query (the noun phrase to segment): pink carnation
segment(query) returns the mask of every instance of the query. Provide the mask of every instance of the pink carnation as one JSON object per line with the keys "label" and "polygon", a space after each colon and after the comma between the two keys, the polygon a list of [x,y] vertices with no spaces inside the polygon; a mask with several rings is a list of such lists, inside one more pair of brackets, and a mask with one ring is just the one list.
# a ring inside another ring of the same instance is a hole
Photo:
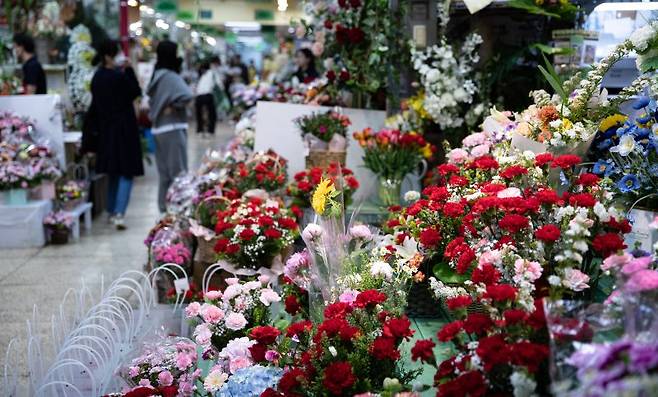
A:
{"label": "pink carnation", "polygon": [[564,274],[562,282],[564,286],[574,291],[578,292],[583,290],[589,288],[588,283],[590,279],[589,276],[577,269],[569,268],[564,270]]}
{"label": "pink carnation", "polygon": [[608,257],[604,260],[600,268],[605,271],[611,270],[614,268],[618,268],[623,266],[632,260],[633,256],[629,254],[624,252],[623,254],[619,255],[615,254]]}
{"label": "pink carnation", "polygon": [[185,310],[187,317],[194,317],[200,314],[201,305],[198,302],[191,302],[185,309]]}
{"label": "pink carnation", "polygon": [[173,376],[170,371],[165,370],[165,371],[159,373],[158,376],[158,382],[159,386],[169,386],[173,384]]}
{"label": "pink carnation", "polygon": [[204,304],[201,309],[201,315],[205,322],[216,324],[217,323],[224,318],[225,314],[223,310],[222,310],[216,306],[212,305]]}
{"label": "pink carnation", "polygon": [[638,292],[652,290],[658,288],[658,272],[651,270],[646,269],[644,270],[640,270],[634,273],[628,281],[625,286],[625,290],[632,292]]}
{"label": "pink carnation", "polygon": [[623,266],[621,270],[624,275],[630,275],[639,271],[647,269],[653,258],[650,256],[643,257],[631,260],[631,261]]}

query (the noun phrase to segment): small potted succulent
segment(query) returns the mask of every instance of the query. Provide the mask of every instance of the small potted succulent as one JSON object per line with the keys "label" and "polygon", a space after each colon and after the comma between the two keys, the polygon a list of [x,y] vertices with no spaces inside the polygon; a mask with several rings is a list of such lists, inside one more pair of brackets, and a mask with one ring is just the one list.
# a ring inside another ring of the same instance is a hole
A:
{"label": "small potted succulent", "polygon": [[50,243],[60,245],[68,243],[70,233],[73,222],[71,215],[63,211],[50,211],[44,219],[43,223],[46,228]]}

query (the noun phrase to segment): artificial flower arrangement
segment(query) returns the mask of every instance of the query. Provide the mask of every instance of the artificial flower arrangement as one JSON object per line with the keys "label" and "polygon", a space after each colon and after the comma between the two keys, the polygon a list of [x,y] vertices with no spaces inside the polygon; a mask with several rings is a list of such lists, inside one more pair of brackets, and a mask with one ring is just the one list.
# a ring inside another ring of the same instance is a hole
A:
{"label": "artificial flower arrangement", "polygon": [[180,242],[170,245],[164,245],[153,248],[153,256],[157,266],[172,263],[184,267],[189,267],[191,264],[191,251],[186,245]]}
{"label": "artificial flower arrangement", "polygon": [[197,343],[203,350],[205,358],[218,358],[218,363],[229,373],[233,373],[247,364],[244,360],[246,356],[237,357],[233,354],[237,349],[233,349],[247,334],[249,329],[259,326],[268,324],[270,320],[270,307],[272,303],[281,301],[281,297],[269,286],[269,276],[259,276],[258,280],[248,281],[241,281],[236,278],[230,278],[226,280],[227,286],[223,292],[210,290],[205,293],[203,303],[195,302],[190,303],[185,309],[187,317],[197,322],[194,334]]}
{"label": "artificial flower arrangement", "polygon": [[642,206],[656,209],[655,200],[643,201],[654,197],[658,189],[658,154],[656,150],[658,146],[658,125],[655,104],[651,108],[649,98],[641,97],[631,106],[638,112],[629,119],[622,115],[615,115],[605,119],[601,126],[601,132],[594,143],[598,152],[603,154],[604,158],[599,159],[593,166],[593,172],[600,176],[611,180],[614,186],[628,206],[633,206],[641,202]]}
{"label": "artificial flower arrangement", "polygon": [[237,198],[247,191],[254,189],[260,189],[270,192],[275,192],[284,187],[287,180],[287,160],[280,156],[272,150],[265,152],[255,152],[246,161],[237,163],[232,169],[227,180],[222,186],[222,190],[225,196],[232,198]]}
{"label": "artificial flower arrangement", "polygon": [[[197,356],[196,345],[191,340],[184,338],[172,337],[164,338],[145,345],[137,357],[133,359],[127,367],[121,370],[121,376],[134,388],[123,396],[139,396],[160,395],[166,397],[185,396],[183,397],[194,396],[196,388],[195,384],[202,371],[197,368]],[[151,394],[145,394],[149,391],[143,389],[149,389]]]}
{"label": "artificial flower arrangement", "polygon": [[299,232],[297,223],[293,217],[292,212],[284,207],[280,201],[271,198],[265,199],[254,197],[242,197],[223,204],[213,217],[214,232],[217,237],[214,249],[220,259],[227,260],[235,266],[254,270],[261,266],[269,267],[276,256],[292,245]]}
{"label": "artificial flower arrangement", "polygon": [[310,21],[302,21],[303,25],[298,27],[298,36],[308,35],[313,37],[312,49],[318,58],[327,53],[326,78],[328,91],[332,91],[330,97],[337,99],[339,90],[348,90],[353,94],[352,107],[373,107],[379,105],[374,103],[384,98],[377,98],[377,94],[384,91],[390,76],[398,76],[398,63],[391,64],[382,61],[386,59],[402,59],[408,47],[398,22],[402,19],[402,7],[393,10],[382,1],[339,0],[313,4],[309,4],[305,13],[311,16]]}
{"label": "artificial flower arrangement", "polygon": [[347,206],[350,202],[353,194],[359,186],[359,183],[350,169],[342,167],[337,163],[331,163],[327,168],[315,167],[302,171],[294,175],[294,180],[287,185],[286,194],[293,199],[293,203],[301,208],[311,208],[311,196],[317,185],[324,179],[330,180],[335,184],[337,179],[342,179],[341,185],[343,188],[344,201]]}
{"label": "artificial flower arrangement", "polygon": [[[435,258],[435,277],[430,280],[435,296],[445,304],[452,320],[438,331],[439,342],[453,342],[457,354],[440,363],[433,363],[432,341],[424,341],[416,348],[416,357],[438,366],[435,382],[440,395],[454,395],[464,389],[473,394],[496,393],[510,394],[526,390],[541,392],[546,386],[540,382],[545,376],[548,348],[546,344],[543,307],[539,297],[548,296],[553,299],[575,298],[592,300],[597,291],[607,294],[604,274],[596,262],[624,248],[623,233],[630,231],[630,224],[610,205],[611,197],[598,176],[586,173],[578,175],[574,169],[582,160],[576,155],[554,156],[548,153],[536,155],[527,152],[522,155],[503,157],[499,162],[491,156],[482,156],[459,167],[450,163],[439,167],[440,184],[425,188],[422,198],[402,210],[389,223],[397,235],[407,235],[417,238],[424,253]],[[564,194],[550,188],[549,173],[554,168],[562,173]]]}

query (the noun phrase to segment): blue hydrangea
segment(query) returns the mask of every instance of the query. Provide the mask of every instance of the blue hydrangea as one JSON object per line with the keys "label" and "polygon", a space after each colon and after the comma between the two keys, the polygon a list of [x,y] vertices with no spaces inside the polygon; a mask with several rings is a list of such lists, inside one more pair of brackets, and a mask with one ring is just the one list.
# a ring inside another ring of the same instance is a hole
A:
{"label": "blue hydrangea", "polygon": [[637,191],[640,187],[640,182],[636,175],[631,174],[627,174],[621,178],[617,184],[617,186],[622,193],[627,193],[633,191]]}
{"label": "blue hydrangea", "polygon": [[256,365],[254,366],[240,369],[236,371],[215,395],[215,397],[259,397],[263,391],[270,387],[274,388],[282,376],[283,370],[279,368]]}

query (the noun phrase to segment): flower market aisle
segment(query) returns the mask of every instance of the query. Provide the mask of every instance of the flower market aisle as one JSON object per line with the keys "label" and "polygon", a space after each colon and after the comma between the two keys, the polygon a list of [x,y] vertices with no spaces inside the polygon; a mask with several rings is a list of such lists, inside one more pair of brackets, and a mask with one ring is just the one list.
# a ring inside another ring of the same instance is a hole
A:
{"label": "flower market aisle", "polygon": [[[126,218],[127,231],[116,231],[106,220],[105,215],[95,218],[90,233],[82,232],[80,241],[63,245],[49,245],[42,248],[16,249],[5,249],[1,251],[0,268],[0,286],[3,298],[0,302],[0,320],[3,324],[3,330],[0,334],[0,362],[4,365],[5,357],[4,353],[11,339],[16,338],[14,350],[22,357],[26,351],[26,321],[30,318],[34,305],[38,306],[37,326],[38,334],[43,338],[42,345],[50,346],[51,332],[51,316],[56,313],[67,291],[71,288],[79,288],[83,283],[92,289],[98,289],[104,282],[105,288],[122,273],[128,270],[142,270],[147,260],[147,252],[143,243],[144,237],[159,217],[156,200],[157,194],[157,173],[154,164],[145,166],[145,176],[136,180]],[[215,137],[199,137],[194,134],[189,135],[188,149],[190,169],[196,169],[205,150],[209,147],[222,146],[232,133],[232,126],[219,124]],[[21,376],[18,396],[27,396],[27,363],[23,360],[18,360],[20,368],[17,372]],[[50,351],[45,350],[46,362],[50,362]],[[5,395],[0,389],[0,395]]]}

